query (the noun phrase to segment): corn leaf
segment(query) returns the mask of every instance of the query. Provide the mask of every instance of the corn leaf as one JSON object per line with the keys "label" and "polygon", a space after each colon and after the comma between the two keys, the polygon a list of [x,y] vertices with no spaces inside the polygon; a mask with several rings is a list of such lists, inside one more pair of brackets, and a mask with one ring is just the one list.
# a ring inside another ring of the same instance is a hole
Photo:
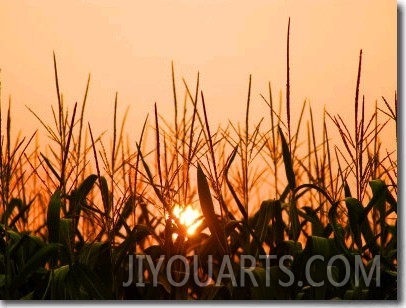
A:
{"label": "corn leaf", "polygon": [[48,207],[47,216],[47,223],[49,242],[51,243],[55,243],[59,241],[59,236],[60,212],[62,205],[61,197],[60,194],[60,190],[57,190],[51,197],[51,199]]}
{"label": "corn leaf", "polygon": [[386,215],[387,215],[386,211],[387,189],[387,188],[384,181],[377,179],[379,180],[373,180],[369,182],[369,184],[372,190],[373,195],[372,199],[373,199],[377,200],[374,203],[375,208],[379,211],[379,221],[381,233],[381,244],[385,244],[387,240],[387,234],[388,236],[386,225],[385,227],[386,221]]}
{"label": "corn leaf", "polygon": [[292,163],[292,159],[288,144],[280,127],[278,127],[279,129],[279,133],[281,138],[282,144],[282,152],[285,169],[286,175],[288,180],[289,188],[293,191],[296,187],[294,170],[293,169]]}
{"label": "corn leaf", "polygon": [[55,243],[51,243],[39,249],[27,262],[23,267],[12,283],[10,289],[17,288],[25,282],[30,276],[32,274],[40,268],[44,266],[46,262],[48,262],[51,257],[56,254],[59,244]]}
{"label": "corn leaf", "polygon": [[212,235],[216,240],[220,251],[223,255],[227,254],[228,248],[225,233],[221,225],[216,216],[212,199],[209,186],[205,175],[199,164],[198,164],[197,173],[198,191],[200,203],[203,215],[205,218],[210,231]]}
{"label": "corn leaf", "polygon": [[100,183],[100,190],[102,195],[102,199],[104,208],[104,211],[105,215],[110,215],[111,206],[110,205],[109,191],[107,181],[105,177],[101,176],[99,181]]}

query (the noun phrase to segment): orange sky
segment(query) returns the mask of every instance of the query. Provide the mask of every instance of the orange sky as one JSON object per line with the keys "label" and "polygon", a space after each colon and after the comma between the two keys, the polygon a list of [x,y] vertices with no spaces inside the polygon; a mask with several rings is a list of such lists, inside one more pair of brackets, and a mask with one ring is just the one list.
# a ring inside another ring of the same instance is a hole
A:
{"label": "orange sky", "polygon": [[58,1],[1,1],[0,6],[0,60],[3,107],[11,95],[14,128],[29,134],[40,125],[24,106],[29,106],[46,118],[50,116],[50,105],[56,103],[52,56],[52,51],[56,52],[59,70],[61,91],[69,105],[82,100],[88,73],[92,74],[87,117],[97,133],[110,128],[115,92],[119,93],[120,112],[131,106],[127,131],[138,132],[147,113],[153,112],[153,103],[157,102],[161,114],[172,114],[172,92],[170,65],[174,60],[180,99],[184,93],[180,77],[185,77],[193,89],[197,71],[201,72],[201,81],[211,121],[243,120],[244,116],[249,74],[253,74],[252,105],[254,116],[263,116],[266,108],[259,94],[267,95],[267,85],[270,80],[275,94],[281,89],[285,94],[286,72],[286,37],[288,18],[291,17],[291,95],[293,116],[298,113],[304,99],[309,99],[318,116],[324,105],[333,114],[339,113],[352,117],[359,49],[363,49],[362,93],[366,95],[366,101],[371,107],[384,96],[392,103],[397,86],[397,12],[396,1],[382,0],[350,1],[346,0],[278,1],[265,0],[245,1],[183,0],[153,1],[66,1],[62,4]]}

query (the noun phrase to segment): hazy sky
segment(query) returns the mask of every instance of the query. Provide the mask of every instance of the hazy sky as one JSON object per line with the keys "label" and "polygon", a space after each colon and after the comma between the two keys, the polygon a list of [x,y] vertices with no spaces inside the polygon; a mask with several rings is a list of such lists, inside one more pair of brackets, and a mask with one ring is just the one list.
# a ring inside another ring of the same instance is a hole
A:
{"label": "hazy sky", "polygon": [[52,53],[56,52],[61,86],[65,101],[71,105],[76,101],[81,102],[89,72],[92,76],[87,117],[97,132],[110,128],[115,92],[119,93],[120,113],[130,106],[128,131],[138,131],[147,113],[152,113],[154,101],[162,114],[172,114],[171,60],[178,80],[179,98],[184,97],[181,76],[194,88],[196,74],[200,70],[202,86],[212,121],[242,120],[244,116],[249,74],[253,76],[252,109],[257,117],[264,115],[265,106],[259,94],[267,95],[268,81],[272,83],[275,99],[280,89],[285,93],[286,73],[286,41],[288,18],[291,17],[291,93],[293,113],[297,115],[304,99],[308,98],[319,116],[324,105],[331,112],[352,116],[359,50],[363,48],[362,93],[366,95],[366,101],[371,106],[384,95],[392,103],[397,86],[397,32],[396,28],[397,12],[396,1],[382,0],[349,1],[345,0],[293,1],[268,0],[264,1],[179,0],[165,1],[144,1],[0,1],[0,60],[3,108],[11,95],[15,129],[22,129],[26,135],[40,125],[24,106],[30,106],[46,118],[50,116],[50,105],[56,103]]}

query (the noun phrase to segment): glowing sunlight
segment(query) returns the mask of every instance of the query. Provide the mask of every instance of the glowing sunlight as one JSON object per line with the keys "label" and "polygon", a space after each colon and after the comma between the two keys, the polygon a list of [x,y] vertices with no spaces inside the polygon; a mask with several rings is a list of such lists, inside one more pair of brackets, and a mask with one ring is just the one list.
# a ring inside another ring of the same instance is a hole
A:
{"label": "glowing sunlight", "polygon": [[187,229],[187,233],[190,235],[194,234],[195,231],[200,224],[200,221],[197,221],[197,218],[201,215],[198,210],[192,208],[192,206],[188,205],[182,208],[180,205],[175,205],[173,209],[173,214],[178,218],[179,218],[180,223],[184,225]]}

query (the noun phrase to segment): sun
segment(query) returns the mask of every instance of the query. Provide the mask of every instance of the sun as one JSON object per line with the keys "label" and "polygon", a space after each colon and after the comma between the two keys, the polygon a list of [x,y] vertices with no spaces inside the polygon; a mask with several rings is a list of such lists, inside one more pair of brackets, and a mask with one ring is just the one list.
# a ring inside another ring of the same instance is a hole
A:
{"label": "sun", "polygon": [[188,205],[184,207],[181,206],[176,204],[173,209],[172,211],[173,215],[177,217],[178,218],[180,223],[186,227],[188,236],[189,235],[193,235],[197,228],[200,224],[200,221],[197,221],[197,219],[200,215],[199,211],[193,208],[192,206]]}

